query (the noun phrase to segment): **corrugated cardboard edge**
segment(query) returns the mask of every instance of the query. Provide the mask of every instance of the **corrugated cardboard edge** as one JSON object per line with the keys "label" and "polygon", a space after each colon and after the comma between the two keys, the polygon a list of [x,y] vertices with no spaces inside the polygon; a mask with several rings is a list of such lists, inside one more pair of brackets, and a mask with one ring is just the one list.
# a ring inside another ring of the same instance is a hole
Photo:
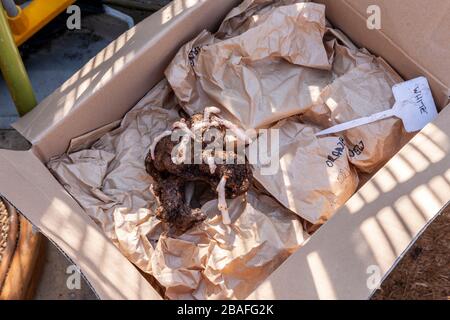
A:
{"label": "corrugated cardboard edge", "polygon": [[[229,10],[240,1],[235,0],[223,1],[190,0],[175,0],[122,35],[98,54],[59,88],[44,100],[32,111],[12,126],[33,144],[35,151],[45,160],[62,153],[66,150],[72,137],[80,136],[94,129],[118,120],[158,82],[162,79],[164,70],[180,47],[205,28],[214,29]],[[107,104],[108,112],[103,108]]]}
{"label": "corrugated cardboard edge", "polygon": [[343,208],[327,223],[299,250],[294,254],[247,298],[251,299],[366,299],[372,295],[380,280],[384,279],[425,229],[441,212],[450,200],[450,124],[450,105],[441,112],[436,121],[417,134],[397,155],[351,198]]}
{"label": "corrugated cardboard edge", "polygon": [[66,255],[70,260],[76,263],[89,283],[101,299],[161,299],[160,296],[139,272],[105,236],[83,210],[63,188],[34,154],[30,151],[14,151],[0,150],[0,182],[0,194],[10,202],[22,213],[47,237],[53,241]]}

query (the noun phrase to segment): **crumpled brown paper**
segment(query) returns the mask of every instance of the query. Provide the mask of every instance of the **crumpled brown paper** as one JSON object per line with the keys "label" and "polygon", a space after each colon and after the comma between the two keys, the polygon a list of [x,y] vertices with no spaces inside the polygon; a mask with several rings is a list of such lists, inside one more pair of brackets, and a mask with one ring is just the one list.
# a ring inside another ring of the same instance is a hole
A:
{"label": "crumpled brown paper", "polygon": [[[151,274],[165,287],[167,297],[174,299],[185,298],[207,299],[244,298],[307,238],[300,219],[292,211],[314,223],[324,221],[353,194],[358,183],[355,167],[364,172],[372,172],[398,150],[403,131],[398,120],[385,120],[333,136],[317,138],[313,135],[318,129],[392,107],[391,85],[400,80],[365,50],[359,50],[339,32],[326,26],[324,6],[312,3],[298,3],[294,0],[245,0],[241,5],[231,11],[215,35],[205,31],[181,48],[165,74],[176,95],[164,81],[157,85],[124,118],[119,128],[104,136],[89,148],[61,156],[49,162],[48,166],[59,180],[126,256],[142,270]],[[206,221],[182,235],[170,234],[167,229],[154,215],[156,201],[149,189],[153,181],[145,171],[144,160],[153,139],[179,119],[179,104],[189,114],[200,112],[207,106],[214,105],[221,108],[223,117],[231,119],[244,128],[280,128],[280,170],[272,176],[261,176],[260,166],[255,166],[255,177],[262,186],[291,212],[253,187],[246,196],[228,202],[233,223],[229,226],[223,225],[215,200],[204,202],[202,208],[208,215]],[[75,145],[84,145],[82,140]]]}
{"label": "crumpled brown paper", "polygon": [[272,10],[277,7],[295,4],[299,2],[298,0],[244,0],[241,4],[231,10],[225,18],[215,35],[219,39],[224,39],[237,36],[251,28],[257,18],[254,16],[260,16]]}
{"label": "crumpled brown paper", "polygon": [[152,209],[156,208],[156,201],[149,189],[152,180],[145,170],[144,161],[150,145],[155,137],[179,119],[176,99],[166,82],[161,82],[152,90],[129,112],[125,116],[119,128],[105,135],[90,148],[62,156],[52,160],[48,164],[49,168],[68,191],[81,205],[86,211],[103,229],[106,234],[122,251],[131,261],[144,271],[151,270],[151,259],[153,250],[150,240],[157,241],[158,235],[152,238],[146,236],[158,228],[163,229],[159,220],[154,217]]}
{"label": "crumpled brown paper", "polygon": [[359,180],[355,169],[350,164],[348,160],[348,153],[344,139],[338,136],[315,137],[315,135],[319,130],[313,126],[302,124],[296,116],[278,123],[265,133],[260,136],[253,144],[260,144],[261,139],[265,143],[271,141],[274,130],[278,130],[279,139],[279,169],[273,174],[265,174],[263,168],[268,166],[260,162],[254,166],[254,176],[264,188],[286,207],[308,221],[314,224],[326,221],[354,194],[357,189]]}
{"label": "crumpled brown paper", "polygon": [[[303,120],[318,125],[322,128],[327,128],[337,124],[345,122],[389,109],[394,105],[395,101],[392,91],[392,86],[402,80],[394,72],[383,65],[382,61],[377,59],[364,50],[354,50],[344,47],[335,41],[334,46],[333,74],[336,79],[321,91],[319,102],[303,115]],[[400,148],[406,135],[401,120],[394,117],[348,130],[342,133],[346,140],[350,162],[364,173],[373,173],[395,154]]]}
{"label": "crumpled brown paper", "polygon": [[326,31],[325,22],[325,6],[313,3],[298,3],[290,5],[277,7],[262,14],[253,16],[247,30],[241,34],[221,41],[205,31],[182,48],[166,71],[166,76],[185,110],[191,114],[199,112],[207,105],[220,106],[235,118],[244,129],[252,129],[264,127],[289,116],[303,112],[316,103],[321,91],[331,81],[331,66],[329,57],[322,40]]}
{"label": "crumpled brown paper", "polygon": [[[182,48],[166,70],[166,76],[183,108],[190,114],[200,112],[205,106],[214,105],[222,108],[224,117],[239,123],[244,129],[269,127],[278,121],[293,115],[302,114],[304,121],[314,124],[324,129],[333,125],[388,109],[393,106],[394,100],[391,87],[401,81],[400,77],[363,49],[359,50],[341,32],[327,27],[324,6],[313,3],[297,3],[293,0],[278,1],[268,0],[246,0],[228,14],[216,35],[205,31]],[[401,137],[406,136],[399,119],[387,119],[347,131],[343,134],[346,140],[350,160],[361,172],[371,173],[383,165],[402,145]]]}
{"label": "crumpled brown paper", "polygon": [[[185,110],[191,114],[199,112],[207,105],[221,106],[224,117],[232,119],[244,128],[264,128],[290,116],[299,115],[302,122],[324,129],[340,123],[388,109],[393,106],[394,100],[391,87],[402,80],[396,73],[364,49],[359,49],[343,34],[327,25],[324,6],[312,3],[297,3],[293,0],[278,1],[268,0],[246,0],[228,14],[216,34],[204,31],[196,38],[182,47],[166,71],[166,76]],[[340,133],[345,139],[347,159],[362,173],[373,173],[399,150],[404,141],[405,134],[400,120],[391,118]],[[335,206],[313,205],[303,213],[305,205],[289,204],[288,198],[292,197],[301,202],[305,199],[312,203],[309,193],[302,189],[303,181],[295,179],[293,188],[295,196],[288,197],[280,178],[278,186],[269,176],[259,182],[284,205],[313,223],[328,217],[345,202],[355,189],[354,178],[339,191],[332,185],[326,190],[337,197],[328,197]],[[318,179],[310,187],[313,194],[319,194],[323,183]],[[287,175],[288,167],[277,175]],[[350,169],[350,176],[354,177],[354,170]],[[327,198],[323,196],[315,200]]]}
{"label": "crumpled brown paper", "polygon": [[292,253],[301,245],[308,236],[303,230],[301,222],[269,197],[250,190],[246,197],[242,197],[229,201],[229,207],[232,224],[228,226],[224,225],[217,209],[217,200],[211,201],[205,204],[202,208],[208,215],[208,219],[203,223],[177,238],[162,236],[157,246],[155,261],[153,272],[158,275],[158,280],[167,287],[166,295],[170,298],[188,298],[193,297],[197,299],[243,299],[255,289],[257,284],[261,282],[266,278]]}
{"label": "crumpled brown paper", "polygon": [[125,256],[142,270],[153,275],[166,290],[166,297],[173,299],[219,299],[244,298],[294,251],[307,239],[299,219],[272,199],[251,189],[247,196],[229,201],[230,213],[233,222],[231,226],[224,225],[215,200],[205,203],[202,208],[208,216],[206,221],[182,235],[170,234],[167,229],[155,216],[156,200],[150,190],[152,179],[146,172],[144,159],[154,138],[179,119],[177,104],[167,82],[163,81],[147,94],[124,118],[119,128],[105,135],[90,148],[61,156],[50,161],[48,167],[68,191],[103,229],[107,236],[115,243]]}

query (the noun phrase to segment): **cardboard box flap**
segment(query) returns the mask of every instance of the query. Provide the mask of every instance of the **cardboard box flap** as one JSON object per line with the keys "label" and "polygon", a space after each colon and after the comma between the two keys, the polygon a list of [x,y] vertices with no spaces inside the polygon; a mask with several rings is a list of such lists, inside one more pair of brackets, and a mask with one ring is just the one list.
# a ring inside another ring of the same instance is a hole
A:
{"label": "cardboard box flap", "polygon": [[138,271],[105,236],[103,233],[55,179],[47,169],[31,151],[23,152],[0,150],[0,195],[4,197],[23,214],[63,251],[81,270],[90,284],[95,290],[98,296],[103,299],[161,299],[160,296]]}
{"label": "cardboard box flap", "polygon": [[305,246],[297,251],[260,286],[250,295],[249,299],[367,299],[374,291],[380,280],[384,279],[418,237],[448,203],[450,199],[450,118],[450,106],[443,110],[437,120],[429,125],[408,144],[356,194],[349,201],[329,222],[319,229]]}
{"label": "cardboard box flap", "polygon": [[[450,96],[450,39],[447,32],[450,28],[450,2],[445,0],[424,1],[420,0],[399,1],[385,0],[320,0],[316,1],[327,5],[327,17],[335,26],[339,28],[358,45],[365,47],[373,53],[382,57],[390,64],[407,80],[422,75],[427,77],[431,85],[438,105],[442,108],[448,103]],[[373,14],[374,5],[380,9],[380,29],[368,30],[367,21]]]}
{"label": "cardboard box flap", "polygon": [[445,0],[434,0],[425,2],[422,0],[409,0],[406,5],[403,1],[381,0],[375,2],[371,0],[347,0],[360,14],[366,17],[368,16],[367,9],[376,3],[381,9],[380,23],[381,21],[381,32],[405,52],[407,52],[412,58],[435,76],[440,81],[450,89],[450,64],[448,60],[450,56],[450,40],[449,35],[446,31],[450,30],[450,2]]}
{"label": "cardboard box flap", "polygon": [[[232,7],[240,1],[175,0],[165,7],[126,32],[109,45],[53,93],[45,99],[32,111],[13,125],[25,138],[31,142],[42,157],[46,159],[64,152],[68,146],[71,139],[119,119],[157,83],[163,78],[164,69],[170,62],[180,46],[191,39],[205,28],[214,29]],[[103,112],[106,104],[110,112]]]}

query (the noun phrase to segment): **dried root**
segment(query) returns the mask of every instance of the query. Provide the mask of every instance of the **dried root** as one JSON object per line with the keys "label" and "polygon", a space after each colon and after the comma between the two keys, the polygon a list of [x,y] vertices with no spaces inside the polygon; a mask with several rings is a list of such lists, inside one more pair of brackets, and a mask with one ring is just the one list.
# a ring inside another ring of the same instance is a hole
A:
{"label": "dried root", "polygon": [[[198,209],[194,209],[189,206],[194,193],[194,182],[203,182],[210,186],[212,191],[218,195],[218,208],[222,215],[223,223],[227,225],[231,224],[226,199],[232,199],[244,194],[248,191],[252,180],[252,173],[249,164],[245,161],[237,162],[242,159],[233,151],[217,150],[202,150],[201,156],[203,163],[199,164],[191,164],[187,161],[193,154],[191,139],[201,143],[203,149],[206,143],[205,132],[212,128],[219,130],[222,139],[233,142],[240,140],[247,143],[251,140],[242,129],[230,122],[219,118],[215,115],[221,112],[219,108],[209,107],[204,110],[203,114],[195,115],[188,120],[182,119],[173,125],[173,130],[182,130],[185,134],[178,145],[169,138],[171,131],[167,131],[158,136],[152,144],[149,155],[146,160],[147,171],[155,180],[154,192],[160,202],[157,212],[158,218],[180,231],[186,231],[194,225],[207,217]],[[227,129],[231,131],[235,137],[226,134]]]}
{"label": "dried root", "polygon": [[164,132],[157,136],[154,140],[150,147],[150,151],[151,157],[154,161],[155,157],[154,155],[155,151],[156,145],[164,138],[172,135],[172,131],[164,131]]}
{"label": "dried root", "polygon": [[225,174],[221,179],[216,190],[218,193],[218,208],[222,215],[223,222],[226,226],[231,224],[231,220],[229,215],[228,208],[226,200],[226,197],[225,188],[227,180],[227,176]]}
{"label": "dried root", "polygon": [[234,133],[238,139],[248,144],[252,143],[252,139],[240,128],[231,122],[227,120],[221,119],[213,115],[212,120],[215,121],[225,127]]}

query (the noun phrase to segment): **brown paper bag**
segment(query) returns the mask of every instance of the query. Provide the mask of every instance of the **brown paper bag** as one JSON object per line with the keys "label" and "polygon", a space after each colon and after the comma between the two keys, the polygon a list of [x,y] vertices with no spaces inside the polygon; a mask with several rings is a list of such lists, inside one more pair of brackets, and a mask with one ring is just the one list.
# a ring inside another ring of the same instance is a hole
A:
{"label": "brown paper bag", "polygon": [[[307,236],[303,231],[300,220],[273,200],[252,190],[247,196],[247,200],[243,197],[229,201],[230,213],[233,222],[231,226],[224,225],[215,200],[207,202],[203,207],[209,218],[201,224],[181,235],[169,234],[167,227],[154,216],[156,200],[150,190],[152,180],[145,170],[145,157],[154,138],[160,133],[170,128],[173,122],[179,120],[178,107],[170,88],[164,80],[145,96],[124,118],[119,128],[105,135],[88,149],[78,151],[55,158],[48,163],[48,167],[68,191],[103,229],[105,233],[129,260],[142,270],[154,276],[166,289],[167,297],[174,299],[244,298],[297,248],[302,244]],[[78,144],[84,143],[78,138]]]}
{"label": "brown paper bag", "polygon": [[[333,66],[334,81],[323,90],[320,95],[320,102],[309,110],[302,116],[302,120],[318,125],[322,128],[327,128],[337,124],[390,109],[395,103],[391,87],[402,79],[390,69],[385,67],[380,60],[370,55],[364,50],[351,50],[335,42]],[[341,134],[345,137],[350,161],[361,171],[365,173],[373,173],[388,161],[401,147],[406,137],[401,120],[394,118],[383,120],[346,131]]]}
{"label": "brown paper bag", "polygon": [[[315,133],[319,131],[317,128],[301,123],[296,116],[286,120],[281,121],[259,137],[252,145],[261,144],[261,141],[273,142],[279,141],[279,169],[269,173],[264,172],[265,163],[261,162],[254,166],[254,176],[261,185],[283,205],[303,218],[314,224],[326,221],[353,195],[357,188],[359,180],[355,170],[348,161],[348,152],[343,138],[338,136],[316,137]],[[274,134],[278,134],[279,138],[272,139]]]}
{"label": "brown paper bag", "polygon": [[[142,270],[151,274],[165,287],[168,298],[209,299],[244,298],[295,250],[299,248],[308,236],[303,230],[301,220],[270,197],[251,189],[247,196],[228,201],[233,222],[230,226],[223,225],[216,201],[208,201],[202,209],[209,214],[207,220],[182,235],[170,234],[167,229],[154,215],[156,200],[149,189],[153,181],[145,170],[144,159],[154,138],[179,119],[179,103],[190,115],[203,111],[205,106],[214,105],[222,107],[223,115],[245,128],[273,127],[280,130],[280,170],[270,177],[261,174],[263,167],[255,166],[255,178],[283,205],[313,223],[324,221],[354,193],[359,180],[349,160],[362,170],[371,170],[393,152],[397,145],[396,134],[397,123],[384,122],[381,126],[365,131],[360,128],[344,133],[345,141],[337,135],[318,139],[313,134],[318,131],[311,123],[324,127],[375,109],[387,108],[389,72],[381,71],[367,52],[346,49],[341,34],[329,30],[326,37],[324,6],[316,4],[292,4],[296,1],[247,0],[229,13],[216,36],[205,31],[182,48],[166,71],[166,75],[178,99],[164,80],[152,90],[124,118],[119,128],[105,135],[89,148],[55,158],[47,164],[57,178],[127,257]],[[353,145],[359,143],[360,138],[365,144],[361,154]],[[372,97],[368,89],[373,86],[380,96]]]}
{"label": "brown paper bag", "polygon": [[[300,2],[297,0],[244,0],[240,5],[232,9],[226,17],[219,28],[218,32],[214,35],[219,39],[224,39],[234,37],[239,35],[251,28],[258,19],[256,16],[261,16],[268,13],[274,8],[282,6],[289,5]],[[302,2],[308,2],[307,0]]]}
{"label": "brown paper bag", "polygon": [[228,226],[224,225],[217,209],[217,200],[211,201],[205,204],[202,208],[208,215],[208,220],[176,239],[167,235],[162,236],[155,252],[153,263],[154,274],[158,275],[158,280],[167,287],[166,295],[170,298],[223,299],[243,299],[253,291],[257,285],[270,275],[291,253],[298,249],[308,236],[303,230],[300,220],[269,197],[250,190],[247,196],[228,201],[232,224]]}
{"label": "brown paper bag", "polygon": [[[67,190],[80,204],[89,216],[101,226],[107,236],[119,247],[126,257],[144,271],[151,272],[151,265],[150,260],[153,248],[148,234],[153,230],[163,231],[160,221],[154,217],[153,210],[156,206],[156,200],[148,188],[153,181],[146,172],[144,161],[152,141],[159,134],[171,126],[171,124],[179,119],[177,102],[167,82],[163,81],[154,87],[132,110],[126,114],[119,128],[105,135],[88,149],[69,154],[65,154],[50,161],[47,166]],[[159,234],[152,238],[159,239]]]}
{"label": "brown paper bag", "polygon": [[182,105],[190,114],[201,112],[205,106],[212,105],[219,106],[245,129],[266,127],[275,122],[306,110],[316,103],[321,91],[331,81],[330,60],[322,41],[325,31],[325,6],[312,3],[298,3],[271,9],[260,16],[253,16],[253,21],[248,30],[234,37],[221,41],[205,31],[181,49],[166,71],[166,76]]}

